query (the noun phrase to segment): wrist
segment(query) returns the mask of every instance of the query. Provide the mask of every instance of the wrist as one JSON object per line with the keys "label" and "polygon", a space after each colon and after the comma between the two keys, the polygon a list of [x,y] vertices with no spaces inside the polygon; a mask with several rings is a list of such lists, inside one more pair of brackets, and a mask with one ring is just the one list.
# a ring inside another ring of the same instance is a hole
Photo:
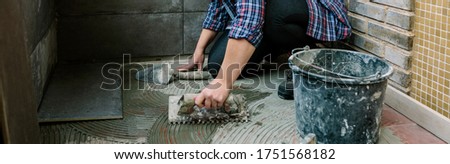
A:
{"label": "wrist", "polygon": [[204,54],[205,50],[205,49],[206,48],[197,46],[194,51],[194,54]]}
{"label": "wrist", "polygon": [[226,79],[221,78],[218,78],[214,79],[211,83],[211,84],[218,85],[221,87],[225,87],[226,89],[231,90],[232,88],[233,82]]}

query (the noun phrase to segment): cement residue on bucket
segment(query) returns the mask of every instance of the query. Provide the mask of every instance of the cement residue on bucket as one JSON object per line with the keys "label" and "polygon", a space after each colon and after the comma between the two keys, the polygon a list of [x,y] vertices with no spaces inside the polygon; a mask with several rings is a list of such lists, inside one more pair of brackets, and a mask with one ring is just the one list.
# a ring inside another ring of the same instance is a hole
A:
{"label": "cement residue on bucket", "polygon": [[387,79],[393,72],[393,68],[385,61],[374,56],[357,52],[351,51],[332,49],[314,49],[310,50],[306,50],[295,53],[288,59],[294,75],[294,86],[297,129],[302,137],[310,133],[316,134],[318,143],[375,143],[378,138],[382,108],[385,90],[387,85]]}

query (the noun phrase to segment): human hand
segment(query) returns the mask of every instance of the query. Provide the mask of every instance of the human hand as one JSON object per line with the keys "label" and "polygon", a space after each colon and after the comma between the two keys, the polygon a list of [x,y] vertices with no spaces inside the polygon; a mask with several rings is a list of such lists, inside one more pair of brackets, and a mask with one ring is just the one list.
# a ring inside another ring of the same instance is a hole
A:
{"label": "human hand", "polygon": [[189,62],[188,64],[182,65],[176,68],[176,70],[181,71],[188,71],[193,70],[196,66],[199,71],[202,71],[203,67],[204,57],[204,53],[202,52],[198,53],[194,53],[192,58]]}
{"label": "human hand", "polygon": [[204,107],[207,109],[216,109],[220,108],[225,105],[226,104],[224,104],[229,95],[230,90],[224,82],[220,80],[214,79],[208,86],[202,90],[200,94],[196,97],[194,99],[196,105],[201,108]]}

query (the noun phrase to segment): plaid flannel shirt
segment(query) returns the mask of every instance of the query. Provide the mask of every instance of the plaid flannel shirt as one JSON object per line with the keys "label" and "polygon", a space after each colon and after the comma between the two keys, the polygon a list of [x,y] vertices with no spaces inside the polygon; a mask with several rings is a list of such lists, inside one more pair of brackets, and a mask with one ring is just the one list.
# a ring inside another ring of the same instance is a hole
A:
{"label": "plaid flannel shirt", "polygon": [[[240,39],[245,39],[255,46],[259,44],[262,39],[263,33],[262,29],[264,21],[264,14],[265,0],[238,0],[234,3],[230,2],[230,0],[211,0],[206,18],[203,23],[203,29],[209,29],[215,31],[223,31],[228,27],[230,30],[229,34],[229,38]],[[229,6],[235,16],[235,20],[231,20],[229,15],[223,3]]]}
{"label": "plaid flannel shirt", "polygon": [[[207,15],[203,23],[203,28],[215,31],[223,31],[227,26],[230,30],[229,37],[237,39],[245,39],[255,46],[261,42],[263,33],[262,30],[264,19],[265,0],[239,0],[235,3],[231,3],[230,0],[211,0],[209,6]],[[319,40],[326,41],[333,41],[345,39],[351,35],[351,26],[347,17],[347,10],[342,0],[306,0],[308,5],[309,13],[309,21],[307,29],[307,35]],[[230,17],[223,3],[231,7],[232,11],[236,16],[236,19],[230,21]]]}
{"label": "plaid flannel shirt", "polygon": [[319,40],[326,41],[333,41],[345,39],[351,35],[351,26],[347,17],[347,10],[343,1],[344,0],[307,0],[308,7],[309,11],[309,22],[307,30],[307,35]]}

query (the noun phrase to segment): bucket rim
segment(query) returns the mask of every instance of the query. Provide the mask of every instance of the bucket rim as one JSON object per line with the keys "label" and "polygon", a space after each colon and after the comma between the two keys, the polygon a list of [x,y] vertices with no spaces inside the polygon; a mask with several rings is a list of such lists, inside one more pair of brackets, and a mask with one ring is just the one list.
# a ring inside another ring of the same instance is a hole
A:
{"label": "bucket rim", "polygon": [[[326,82],[335,82],[343,84],[369,84],[378,83],[384,81],[388,78],[393,74],[394,70],[393,66],[385,59],[381,58],[377,56],[362,52],[342,49],[324,48],[318,48],[314,49],[306,49],[292,53],[290,57],[288,58],[289,64],[294,74],[295,73],[299,73],[303,76],[307,76],[312,78]],[[346,52],[356,54],[364,55],[379,61],[383,62],[388,67],[388,71],[385,73],[375,77],[357,79],[355,78],[351,78],[335,77],[323,75],[311,72],[306,71],[302,69],[301,69],[296,65],[293,62],[295,55],[309,51],[320,51],[322,50],[326,50],[335,51]]]}

